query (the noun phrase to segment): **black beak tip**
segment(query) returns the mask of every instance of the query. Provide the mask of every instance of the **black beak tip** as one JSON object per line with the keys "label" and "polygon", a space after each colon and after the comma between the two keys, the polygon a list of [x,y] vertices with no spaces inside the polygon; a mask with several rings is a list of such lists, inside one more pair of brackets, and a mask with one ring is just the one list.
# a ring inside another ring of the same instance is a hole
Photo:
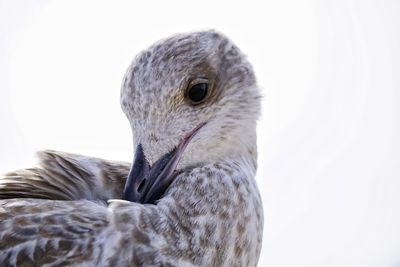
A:
{"label": "black beak tip", "polygon": [[123,193],[122,199],[127,200],[133,202],[141,202],[143,198],[142,194],[145,186],[146,181],[146,177],[150,169],[149,164],[145,158],[142,145],[140,143],[137,148],[135,153],[134,162],[129,173],[125,186]]}
{"label": "black beak tip", "polygon": [[145,203],[154,204],[163,194],[170,184],[172,173],[170,164],[176,153],[176,149],[166,154],[157,161],[151,167],[145,158],[142,146],[139,144],[136,150],[134,162],[129,173],[123,192],[122,199],[129,201],[143,204]]}

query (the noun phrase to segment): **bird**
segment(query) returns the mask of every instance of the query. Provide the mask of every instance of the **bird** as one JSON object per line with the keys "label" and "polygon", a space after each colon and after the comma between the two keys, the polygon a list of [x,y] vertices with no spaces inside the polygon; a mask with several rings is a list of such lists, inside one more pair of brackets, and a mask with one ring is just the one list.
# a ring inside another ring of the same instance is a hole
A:
{"label": "bird", "polygon": [[255,178],[257,167],[257,148],[256,127],[261,107],[261,94],[253,68],[246,56],[227,36],[215,30],[203,30],[172,35],[157,42],[138,54],[128,68],[122,82],[120,97],[121,107],[131,125],[135,153],[132,164],[50,150],[38,152],[39,167],[18,170],[4,175],[0,180],[0,261],[3,266],[257,266],[262,244],[263,220],[263,206]]}

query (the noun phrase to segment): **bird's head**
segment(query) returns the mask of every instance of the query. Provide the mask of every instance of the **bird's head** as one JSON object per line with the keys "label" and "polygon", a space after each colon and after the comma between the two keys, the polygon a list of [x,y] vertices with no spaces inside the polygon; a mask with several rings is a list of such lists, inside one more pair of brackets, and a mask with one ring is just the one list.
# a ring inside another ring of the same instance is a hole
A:
{"label": "bird's head", "polygon": [[163,193],[172,181],[177,171],[201,165],[214,160],[243,156],[248,156],[251,164],[255,165],[256,155],[256,138],[255,128],[260,109],[260,95],[252,67],[238,48],[226,36],[214,31],[203,31],[176,35],[167,39],[160,41],[138,55],[128,69],[123,82],[121,94],[121,105],[131,124],[136,151],[135,158],[124,192],[124,199],[144,203],[154,203]]}

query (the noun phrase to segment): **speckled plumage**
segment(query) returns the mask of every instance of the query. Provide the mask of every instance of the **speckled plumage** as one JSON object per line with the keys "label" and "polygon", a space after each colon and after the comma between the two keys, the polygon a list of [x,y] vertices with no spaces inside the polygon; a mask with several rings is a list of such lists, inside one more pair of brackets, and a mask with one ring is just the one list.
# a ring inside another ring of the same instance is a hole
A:
{"label": "speckled plumage", "polygon": [[[53,151],[40,152],[40,167],[10,173],[0,180],[0,261],[9,265],[28,266],[124,266],[256,266],[261,248],[263,217],[261,200],[255,180],[257,154],[256,145],[256,123],[260,108],[260,95],[252,68],[244,56],[230,40],[213,30],[177,35],[161,41],[139,54],[129,68],[123,82],[121,93],[121,105],[131,124],[135,145],[141,144],[146,158],[151,164],[176,146],[184,135],[200,123],[207,122],[189,144],[178,165],[178,174],[163,196],[155,205],[141,204],[120,200],[130,164],[110,161]],[[203,104],[192,106],[185,97],[188,85],[195,79],[206,79],[209,83],[209,95]]]}

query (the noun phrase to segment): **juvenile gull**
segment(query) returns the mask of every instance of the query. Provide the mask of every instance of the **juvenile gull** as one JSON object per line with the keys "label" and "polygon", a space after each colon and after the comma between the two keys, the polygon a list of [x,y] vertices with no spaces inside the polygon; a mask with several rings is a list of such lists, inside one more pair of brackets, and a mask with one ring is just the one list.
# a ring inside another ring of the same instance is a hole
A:
{"label": "juvenile gull", "polygon": [[54,151],[46,151],[39,153],[41,167],[17,171],[0,178],[0,263],[9,266],[153,266],[256,266],[261,248],[263,217],[261,200],[255,181],[257,152],[256,145],[256,123],[260,109],[260,95],[253,70],[246,58],[229,39],[214,30],[176,35],[161,41],[139,54],[128,69],[123,81],[121,93],[121,105],[131,125],[136,152],[133,165]]}

